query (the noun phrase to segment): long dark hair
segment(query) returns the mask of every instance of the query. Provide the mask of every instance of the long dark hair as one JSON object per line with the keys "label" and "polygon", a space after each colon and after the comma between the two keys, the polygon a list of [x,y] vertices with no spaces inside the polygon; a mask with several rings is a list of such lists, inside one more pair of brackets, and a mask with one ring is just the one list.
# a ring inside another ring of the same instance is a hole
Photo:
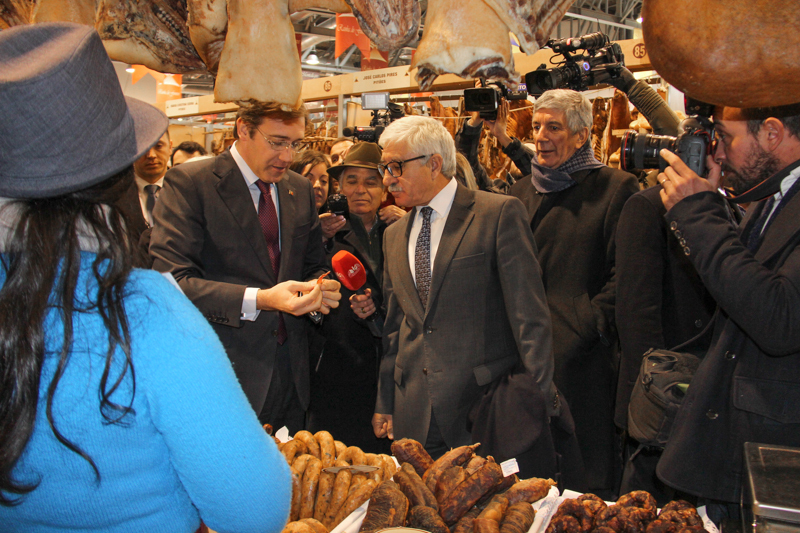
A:
{"label": "long dark hair", "polygon": [[[100,244],[91,270],[99,286],[93,304],[101,316],[109,337],[109,345],[99,390],[100,410],[107,423],[119,423],[125,415],[132,412],[133,395],[127,405],[116,404],[109,399],[129,373],[132,383],[134,378],[128,325],[123,302],[124,288],[131,269],[132,244],[127,236],[123,214],[113,205],[133,181],[133,168],[129,168],[90,188],[53,198],[20,200],[11,205],[20,208],[16,229],[11,231],[0,261],[7,278],[0,291],[0,504],[8,506],[20,503],[21,497],[9,497],[6,493],[23,495],[35,489],[37,484],[21,484],[12,479],[12,472],[30,439],[35,423],[45,349],[44,319],[50,310],[56,309],[63,322],[63,342],[57,367],[52,380],[47,386],[46,414],[51,430],[61,444],[90,463],[99,482],[100,473],[91,457],[59,431],[52,415],[53,397],[66,367],[72,346],[76,288],[81,260],[80,234],[95,237]],[[122,369],[117,377],[109,375],[117,347],[125,354]]]}

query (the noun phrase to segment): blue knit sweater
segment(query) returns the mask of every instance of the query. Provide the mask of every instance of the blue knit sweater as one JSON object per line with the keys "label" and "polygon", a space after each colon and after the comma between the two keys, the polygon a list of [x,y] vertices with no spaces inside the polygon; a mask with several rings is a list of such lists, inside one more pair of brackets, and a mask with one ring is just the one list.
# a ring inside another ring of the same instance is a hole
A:
{"label": "blue knit sweater", "polygon": [[[84,252],[78,287],[80,304],[85,310],[74,314],[74,343],[66,370],[58,385],[53,404],[53,417],[60,432],[94,459],[101,476],[99,483],[89,463],[59,443],[48,425],[45,412],[47,389],[55,370],[64,327],[57,313],[51,311],[46,320],[47,353],[42,374],[35,430],[13,474],[22,482],[39,481],[39,486],[14,507],[0,507],[0,531],[33,533],[66,531],[175,533],[194,532],[202,521],[217,532],[280,532],[288,518],[292,484],[287,464],[260,425],[238,383],[223,348],[212,329],[191,302],[156,271],[133,270],[126,288],[125,306],[130,326],[135,380],[135,395],[128,377],[111,400],[127,406],[132,395],[135,414],[126,416],[123,424],[108,424],[100,413],[98,391],[108,343],[107,332],[96,309],[86,305],[98,289],[90,270],[96,255]],[[114,365],[108,382],[113,384],[122,366]],[[5,283],[5,274],[0,268],[0,283]]]}

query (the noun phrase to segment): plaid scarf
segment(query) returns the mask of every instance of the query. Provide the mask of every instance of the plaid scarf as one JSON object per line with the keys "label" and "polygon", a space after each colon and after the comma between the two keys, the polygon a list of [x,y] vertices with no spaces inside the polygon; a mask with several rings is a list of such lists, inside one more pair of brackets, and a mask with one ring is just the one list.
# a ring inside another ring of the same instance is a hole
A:
{"label": "plaid scarf", "polygon": [[577,184],[570,175],[581,170],[600,168],[604,166],[595,157],[588,140],[584,145],[575,152],[566,162],[556,169],[547,168],[532,160],[532,172],[531,177],[534,187],[541,193],[550,193],[562,191]]}

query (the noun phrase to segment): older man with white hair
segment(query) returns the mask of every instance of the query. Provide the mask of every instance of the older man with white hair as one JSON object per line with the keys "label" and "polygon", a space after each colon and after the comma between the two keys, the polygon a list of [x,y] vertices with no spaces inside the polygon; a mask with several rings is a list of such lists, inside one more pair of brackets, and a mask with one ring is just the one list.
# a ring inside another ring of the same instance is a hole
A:
{"label": "older man with white hair", "polygon": [[550,322],[535,245],[523,205],[515,198],[466,189],[453,178],[456,169],[455,142],[441,123],[429,117],[412,116],[397,120],[387,127],[380,139],[383,149],[379,170],[399,206],[416,208],[386,230],[384,238],[384,293],[387,309],[377,403],[372,425],[378,437],[407,438],[418,440],[435,457],[454,447],[473,442],[466,422],[471,409],[492,382],[514,370],[524,368],[533,378],[535,393],[547,407],[542,420],[559,411],[558,397],[552,382],[553,357]]}
{"label": "older man with white hair", "polygon": [[509,193],[523,201],[528,210],[528,219],[538,249],[548,303],[552,315],[555,365],[554,382],[570,404],[586,469],[586,486],[569,488],[589,490],[609,500],[614,496],[618,468],[616,436],[613,420],[617,373],[616,330],[614,325],[616,284],[615,275],[615,237],[617,222],[624,204],[639,188],[633,175],[606,166],[595,159],[589,142],[592,123],[591,105],[584,95],[575,91],[559,89],[546,92],[535,102],[533,124],[536,157],[532,162],[532,174],[513,185]]}

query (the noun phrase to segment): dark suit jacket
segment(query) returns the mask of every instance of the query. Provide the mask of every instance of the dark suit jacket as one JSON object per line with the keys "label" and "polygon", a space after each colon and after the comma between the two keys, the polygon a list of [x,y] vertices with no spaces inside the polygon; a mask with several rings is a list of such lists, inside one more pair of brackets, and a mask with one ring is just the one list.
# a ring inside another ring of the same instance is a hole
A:
{"label": "dark suit jacket", "polygon": [[[705,288],[689,258],[685,255],[679,240],[669,231],[664,217],[666,210],[660,197],[661,186],[649,188],[634,195],[627,201],[620,216],[616,237],[616,268],[617,282],[616,321],[619,334],[621,352],[615,416],[617,427],[626,428],[631,393],[639,373],[644,353],[651,348],[671,349],[697,336],[712,318],[716,303]],[[704,355],[709,345],[712,332],[710,328],[703,337],[681,351],[692,351]]]}
{"label": "dark suit jacket", "polygon": [[387,302],[387,313],[384,331],[384,353],[381,364],[376,413],[393,414],[395,438],[411,438],[426,443],[432,409],[446,445],[453,447],[470,443],[472,438],[467,428],[468,413],[487,385],[522,362],[537,381],[549,402],[555,397],[551,379],[553,366],[550,322],[534,242],[527,222],[523,205],[514,198],[482,192],[472,192],[459,184],[434,261],[427,308],[423,309],[409,266],[408,245],[414,210],[386,230],[384,241],[384,296]]}
{"label": "dark suit jacket", "polygon": [[[172,273],[186,294],[211,323],[225,348],[244,391],[256,411],[260,411],[268,391],[277,347],[278,313],[262,311],[255,321],[240,320],[244,292],[247,287],[268,288],[284,280],[312,278],[322,272],[324,263],[321,230],[314,203],[314,195],[309,181],[290,171],[277,185],[279,198],[281,254],[279,274],[277,279],[272,269],[266,244],[249,189],[229,151],[215,158],[179,165],[168,172],[154,212],[154,226],[150,247],[156,270]],[[305,409],[309,404],[307,318],[284,315],[295,383],[301,403]]]}
{"label": "dark suit jacket", "polygon": [[527,209],[539,255],[547,301],[552,315],[555,365],[554,382],[569,403],[587,471],[587,487],[592,490],[614,487],[615,431],[613,421],[617,368],[615,344],[614,307],[616,294],[615,261],[617,220],[627,199],[639,190],[636,178],[630,174],[607,167],[597,169],[579,171],[571,175],[578,184],[556,193],[541,195],[534,188],[530,177],[523,178],[511,187],[510,194],[522,200]]}
{"label": "dark suit jacket", "polygon": [[[670,437],[657,469],[658,476],[668,484],[686,492],[729,502],[738,502],[742,481],[744,441],[800,447],[800,287],[800,195],[795,195],[766,229],[760,249],[753,255],[741,242],[737,229],[727,219],[722,198],[712,192],[703,192],[681,200],[667,215],[667,220],[686,242],[686,252],[722,311],[715,324],[714,340],[694,377],[674,423]],[[748,235],[754,220],[761,212],[763,205],[753,205],[743,223],[742,235]]]}

